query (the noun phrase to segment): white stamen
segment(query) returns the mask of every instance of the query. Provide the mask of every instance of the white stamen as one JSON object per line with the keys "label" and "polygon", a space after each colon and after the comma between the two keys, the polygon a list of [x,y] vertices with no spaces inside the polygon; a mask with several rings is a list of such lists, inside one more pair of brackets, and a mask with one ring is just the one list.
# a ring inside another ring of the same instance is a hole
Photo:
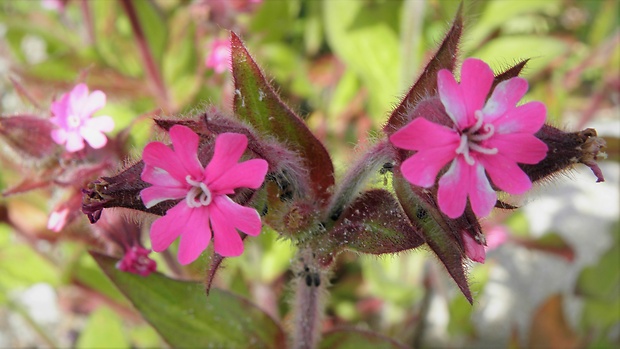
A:
{"label": "white stamen", "polygon": [[192,187],[188,192],[186,196],[186,204],[191,208],[195,208],[203,206],[208,206],[212,201],[212,195],[205,183],[192,179],[190,175],[186,175],[186,182],[192,186]]}
{"label": "white stamen", "polygon": [[495,134],[494,125],[490,124],[484,124],[484,116],[481,110],[477,110],[475,113],[476,123],[470,128],[463,133],[461,135],[460,143],[455,152],[458,154],[462,154],[467,164],[474,165],[475,161],[469,150],[488,155],[498,154],[498,148],[487,148],[481,145],[479,142],[489,139]]}
{"label": "white stamen", "polygon": [[74,115],[70,115],[67,119],[67,125],[71,128],[77,128],[79,125],[80,127],[81,122],[80,118]]}

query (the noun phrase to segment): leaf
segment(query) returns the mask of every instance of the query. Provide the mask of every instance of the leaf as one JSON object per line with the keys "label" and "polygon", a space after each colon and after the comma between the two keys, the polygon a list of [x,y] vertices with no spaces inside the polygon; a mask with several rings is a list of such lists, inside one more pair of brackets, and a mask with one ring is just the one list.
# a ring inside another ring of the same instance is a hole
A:
{"label": "leaf", "polygon": [[309,173],[316,199],[325,203],[330,196],[330,189],[334,184],[334,170],[330,157],[325,148],[311,132],[304,123],[279,97],[273,88],[266,80],[260,69],[236,34],[231,32],[231,48],[233,75],[235,87],[234,104],[235,114],[241,119],[250,123],[261,133],[274,137],[284,144],[288,145],[302,157]]}
{"label": "leaf", "polygon": [[326,37],[331,49],[360,79],[369,91],[369,102],[370,114],[382,118],[385,111],[394,103],[394,97],[399,94],[400,56],[400,45],[397,25],[402,6],[401,2],[385,2],[381,4],[361,1],[323,1],[322,6]]}
{"label": "leaf", "polygon": [[459,44],[463,28],[462,4],[457,11],[451,28],[447,34],[435,55],[431,59],[422,72],[419,78],[396,108],[392,112],[383,130],[386,134],[390,135],[397,130],[404,126],[408,121],[405,114],[408,109],[416,105],[423,97],[435,94],[437,89],[437,73],[442,69],[447,69],[451,71],[455,68]]}
{"label": "leaf", "polygon": [[405,346],[389,338],[383,336],[379,334],[368,331],[349,329],[332,330],[324,335],[318,349],[405,349]]}
{"label": "leaf", "polygon": [[331,242],[340,247],[363,253],[377,254],[393,253],[418,247],[424,243],[424,239],[418,233],[418,229],[413,226],[392,194],[385,190],[375,189],[366,192],[357,198],[345,211],[329,234]]}
{"label": "leaf", "polygon": [[441,213],[436,203],[432,192],[425,189],[412,186],[405,180],[400,171],[395,170],[393,180],[395,192],[405,213],[414,224],[421,227],[420,231],[429,246],[441,260],[447,270],[470,303],[473,301],[463,264],[464,252],[459,234],[463,231],[469,232],[473,236],[480,234],[481,229],[471,209],[466,209],[465,214],[456,219],[451,219]]}
{"label": "leaf", "polygon": [[578,348],[582,347],[578,337],[566,319],[562,307],[562,296],[558,294],[549,298],[543,305],[539,307],[532,321],[529,341],[527,347],[532,348],[565,349]]}
{"label": "leaf", "polygon": [[124,332],[123,324],[121,319],[117,314],[107,307],[101,307],[91,314],[85,327],[77,341],[76,348],[103,348],[130,348],[131,346]]}
{"label": "leaf", "polygon": [[170,346],[177,348],[183,347],[248,348],[286,348],[286,340],[283,330],[271,317],[246,300],[223,290],[212,288],[208,297],[205,294],[204,286],[200,283],[174,280],[158,273],[145,277],[119,271],[115,267],[116,260],[100,254],[92,253],[93,257],[108,276],[133,304],[142,315],[159,333]]}

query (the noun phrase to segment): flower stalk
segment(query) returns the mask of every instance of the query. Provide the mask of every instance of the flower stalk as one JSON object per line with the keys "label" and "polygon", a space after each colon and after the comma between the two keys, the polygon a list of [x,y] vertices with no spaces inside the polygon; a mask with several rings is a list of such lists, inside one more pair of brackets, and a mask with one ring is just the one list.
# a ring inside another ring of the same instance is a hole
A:
{"label": "flower stalk", "polygon": [[310,248],[306,248],[299,251],[298,262],[294,269],[296,278],[295,283],[295,295],[293,307],[295,312],[294,317],[292,344],[292,349],[312,349],[316,348],[319,342],[321,333],[321,325],[323,317],[324,300],[326,293],[326,287],[327,281],[325,277],[325,271],[321,270],[315,255]]}

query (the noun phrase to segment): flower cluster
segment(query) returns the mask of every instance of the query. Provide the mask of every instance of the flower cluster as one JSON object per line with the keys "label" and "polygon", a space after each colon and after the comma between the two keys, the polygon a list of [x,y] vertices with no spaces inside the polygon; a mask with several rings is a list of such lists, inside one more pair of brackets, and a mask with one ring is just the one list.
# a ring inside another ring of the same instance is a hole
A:
{"label": "flower cluster", "polygon": [[522,194],[531,188],[532,182],[518,164],[536,164],[546,157],[547,145],[533,135],[544,125],[546,114],[545,106],[539,102],[531,102],[518,106],[517,102],[524,96],[528,86],[526,80],[516,77],[499,83],[487,100],[495,76],[487,64],[477,59],[468,59],[463,62],[460,84],[448,70],[440,70],[437,77],[438,90],[441,103],[453,124],[448,126],[435,123],[423,117],[416,118],[389,138],[399,148],[417,151],[414,155],[404,161],[400,167],[404,177],[414,185],[429,188],[435,185],[437,175],[449,164],[448,168],[438,181],[438,206],[449,218],[457,218],[463,214],[468,200],[477,216],[487,216],[496,204],[497,196],[493,186],[511,194]]}
{"label": "flower cluster", "polygon": [[174,150],[159,142],[151,142],[144,148],[143,159],[145,164],[141,179],[153,185],[142,190],[140,195],[146,207],[150,208],[165,200],[181,200],[162,217],[156,220],[151,227],[150,234],[153,250],[159,252],[167,248],[180,235],[178,259],[181,264],[187,264],[195,260],[208,246],[213,233],[215,252],[223,256],[239,256],[243,251],[243,244],[237,229],[249,235],[257,236],[261,230],[261,221],[258,213],[255,209],[239,205],[228,196],[240,187],[255,189],[262,185],[268,168],[267,161],[260,159],[253,159],[238,163],[247,146],[247,139],[245,135],[232,133],[221,134],[216,138],[213,156],[207,167],[203,167],[198,158],[199,136],[186,126],[175,125],[169,130]]}

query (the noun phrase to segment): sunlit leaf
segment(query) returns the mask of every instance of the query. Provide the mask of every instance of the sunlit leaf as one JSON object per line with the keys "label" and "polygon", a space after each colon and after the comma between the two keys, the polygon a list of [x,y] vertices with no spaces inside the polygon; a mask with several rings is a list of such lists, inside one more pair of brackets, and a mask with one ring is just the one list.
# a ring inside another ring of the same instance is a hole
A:
{"label": "sunlit leaf", "polygon": [[319,346],[319,349],[403,349],[407,347],[393,340],[373,332],[358,330],[335,330],[325,334]]}
{"label": "sunlit leaf", "polygon": [[125,334],[121,317],[107,307],[101,307],[91,314],[84,329],[81,333],[76,344],[76,348],[80,349],[101,348],[116,348],[120,349],[125,348],[130,348],[131,346]]}
{"label": "sunlit leaf", "polygon": [[231,33],[231,40],[233,75],[235,82],[234,109],[237,117],[252,124],[260,132],[272,136],[294,149],[304,160],[309,172],[316,198],[325,202],[330,195],[329,189],[334,185],[334,171],[330,157],[325,148],[321,143],[310,131],[304,123],[278,96],[272,86],[268,83],[260,69],[236,34]]}
{"label": "sunlit leaf", "polygon": [[115,267],[116,260],[99,254],[93,254],[101,268],[146,319],[172,347],[233,348],[286,348],[286,341],[283,331],[273,319],[246,300],[225,291],[217,289],[211,289],[209,296],[205,295],[204,285],[200,283],[174,280],[157,273],[144,277],[119,271]]}

